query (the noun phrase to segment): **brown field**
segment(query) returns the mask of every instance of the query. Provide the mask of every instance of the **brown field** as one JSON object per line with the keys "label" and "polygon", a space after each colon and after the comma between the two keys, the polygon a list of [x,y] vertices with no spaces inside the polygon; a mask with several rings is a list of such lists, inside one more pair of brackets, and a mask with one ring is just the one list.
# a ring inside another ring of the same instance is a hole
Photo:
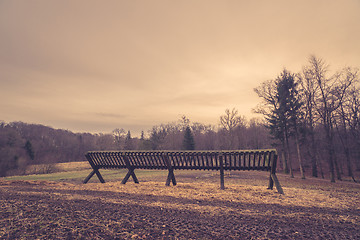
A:
{"label": "brown field", "polygon": [[94,177],[91,182],[85,185],[79,182],[53,181],[23,181],[0,180],[0,239],[360,239],[360,184],[345,181],[331,184],[328,180],[312,179],[302,180],[298,178],[292,179],[285,175],[277,174],[286,195],[279,195],[276,190],[266,190],[268,173],[258,172],[233,172],[225,178],[225,190],[219,190],[219,177],[217,172],[193,171],[175,172],[178,186],[164,187],[165,175],[149,175],[139,176],[140,184],[129,183],[122,185],[118,180],[102,184]]}

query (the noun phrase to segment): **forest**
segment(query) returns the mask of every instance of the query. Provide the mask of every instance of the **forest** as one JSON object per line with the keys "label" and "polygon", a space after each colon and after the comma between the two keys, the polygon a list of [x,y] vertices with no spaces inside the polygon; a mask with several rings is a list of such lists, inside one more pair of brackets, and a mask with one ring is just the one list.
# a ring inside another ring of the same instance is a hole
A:
{"label": "forest", "polygon": [[47,126],[36,124],[29,124],[21,122],[0,123],[0,176],[16,174],[24,174],[27,166],[35,164],[51,164],[60,162],[85,161],[84,155],[87,151],[98,150],[170,150],[187,149],[194,150],[239,149],[248,149],[271,148],[271,140],[264,122],[254,119],[247,122],[245,118],[239,116],[236,110],[231,111],[227,110],[227,114],[221,117],[230,117],[228,124],[222,128],[195,122],[191,123],[189,119],[184,116],[177,121],[171,123],[161,124],[153,127],[145,134],[143,131],[140,138],[132,137],[130,130],[126,131],[121,128],[114,129],[111,133],[101,134],[79,133],[74,133],[68,130],[56,129]]}
{"label": "forest", "polygon": [[182,149],[193,150],[251,149],[277,148],[279,155],[278,171],[283,171],[293,177],[295,172],[303,178],[307,176],[328,178],[333,182],[341,180],[343,176],[349,176],[354,182],[360,170],[360,94],[358,69],[347,67],[332,73],[325,61],[315,56],[310,56],[307,64],[303,67],[301,72],[293,73],[285,69],[275,78],[264,82],[254,89],[262,102],[252,110],[262,117],[249,119],[240,115],[237,109],[226,109],[223,115],[219,116],[219,124],[215,126],[191,121],[185,115],[176,121],[154,126],[146,132],[142,132],[141,137],[132,137],[131,131],[120,128],[115,129],[110,133],[95,134],[87,133],[74,133],[68,130],[57,129],[39,124],[30,124],[22,122],[0,122],[0,176],[5,176],[17,174],[25,174],[28,165],[41,164],[51,164],[61,162],[84,161],[86,151],[97,150],[174,150]]}

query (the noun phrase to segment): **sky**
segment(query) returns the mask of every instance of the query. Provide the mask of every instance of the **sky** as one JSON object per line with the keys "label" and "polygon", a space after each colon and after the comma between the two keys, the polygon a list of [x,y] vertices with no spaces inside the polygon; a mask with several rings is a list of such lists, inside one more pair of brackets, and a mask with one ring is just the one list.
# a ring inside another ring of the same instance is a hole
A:
{"label": "sky", "polygon": [[189,0],[179,1],[157,0],[119,0],[113,1],[73,0],[0,0],[0,120],[7,122],[18,121],[45,125],[77,132],[109,133],[116,128],[128,129],[135,135],[156,125],[176,121],[184,114],[193,122],[216,125],[226,109],[236,108],[240,114],[249,118],[257,116],[252,111],[260,101],[253,89],[266,80],[273,79],[285,68],[293,72],[300,72],[312,53],[326,61],[334,71],[346,66],[360,67],[360,0],[256,0],[252,1],[232,0]]}

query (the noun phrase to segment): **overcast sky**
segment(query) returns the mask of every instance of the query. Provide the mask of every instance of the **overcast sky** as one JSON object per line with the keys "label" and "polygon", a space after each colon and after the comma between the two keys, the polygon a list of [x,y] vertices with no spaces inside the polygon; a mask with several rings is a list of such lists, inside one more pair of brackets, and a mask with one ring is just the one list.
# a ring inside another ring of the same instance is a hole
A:
{"label": "overcast sky", "polygon": [[117,127],[131,130],[135,136],[142,130],[147,131],[154,125],[175,121],[185,114],[191,121],[209,124],[217,124],[225,109],[235,107],[242,116],[253,117],[252,110],[260,101],[252,89],[266,80],[275,78],[285,66],[290,71],[297,72],[307,63],[310,53],[324,59],[334,71],[346,66],[360,67],[360,0],[301,0],[265,1],[217,0],[167,1],[147,0],[85,1],[45,0],[22,1],[0,0],[0,119],[7,122],[18,121],[37,123],[78,132],[110,132]]}

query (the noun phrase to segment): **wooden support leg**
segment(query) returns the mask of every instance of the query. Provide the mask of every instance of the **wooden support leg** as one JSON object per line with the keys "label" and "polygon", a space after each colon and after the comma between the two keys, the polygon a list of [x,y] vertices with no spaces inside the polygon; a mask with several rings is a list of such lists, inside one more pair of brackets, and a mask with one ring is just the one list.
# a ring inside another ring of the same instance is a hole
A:
{"label": "wooden support leg", "polygon": [[98,170],[95,170],[95,172],[97,176],[101,183],[105,183],[105,181],[102,176]]}
{"label": "wooden support leg", "polygon": [[83,183],[86,184],[91,178],[95,173],[95,170],[94,170],[84,179]]}
{"label": "wooden support leg", "polygon": [[174,186],[177,184],[176,181],[174,174],[173,169],[169,169],[168,178],[167,176],[166,186],[170,186],[170,182],[172,182]]}
{"label": "wooden support leg", "polygon": [[135,174],[134,170],[133,169],[131,175],[135,184],[136,182],[138,185],[139,182]]}
{"label": "wooden support leg", "polygon": [[220,168],[220,189],[223,190],[225,189],[224,180],[224,173],[223,160],[223,156],[221,155],[219,156]]}
{"label": "wooden support leg", "polygon": [[87,183],[94,174],[96,174],[101,183],[105,183],[105,181],[100,173],[97,169],[94,169],[85,179],[83,182],[83,183]]}
{"label": "wooden support leg", "polygon": [[272,189],[271,190],[273,189],[274,182],[271,176],[273,174],[271,173],[270,172],[269,178],[269,182],[268,189]]}
{"label": "wooden support leg", "polygon": [[135,183],[139,183],[139,182],[134,172],[134,169],[130,168],[129,170],[128,168],[128,172],[122,181],[122,184],[126,184],[126,183],[131,175],[131,177],[132,177]]}
{"label": "wooden support leg", "polygon": [[277,190],[280,194],[284,194],[283,190],[280,184],[276,175],[277,174],[271,174],[271,177],[273,181],[275,184]]}
{"label": "wooden support leg", "polygon": [[220,189],[223,190],[225,189],[224,180],[224,169],[222,168],[220,168]]}

